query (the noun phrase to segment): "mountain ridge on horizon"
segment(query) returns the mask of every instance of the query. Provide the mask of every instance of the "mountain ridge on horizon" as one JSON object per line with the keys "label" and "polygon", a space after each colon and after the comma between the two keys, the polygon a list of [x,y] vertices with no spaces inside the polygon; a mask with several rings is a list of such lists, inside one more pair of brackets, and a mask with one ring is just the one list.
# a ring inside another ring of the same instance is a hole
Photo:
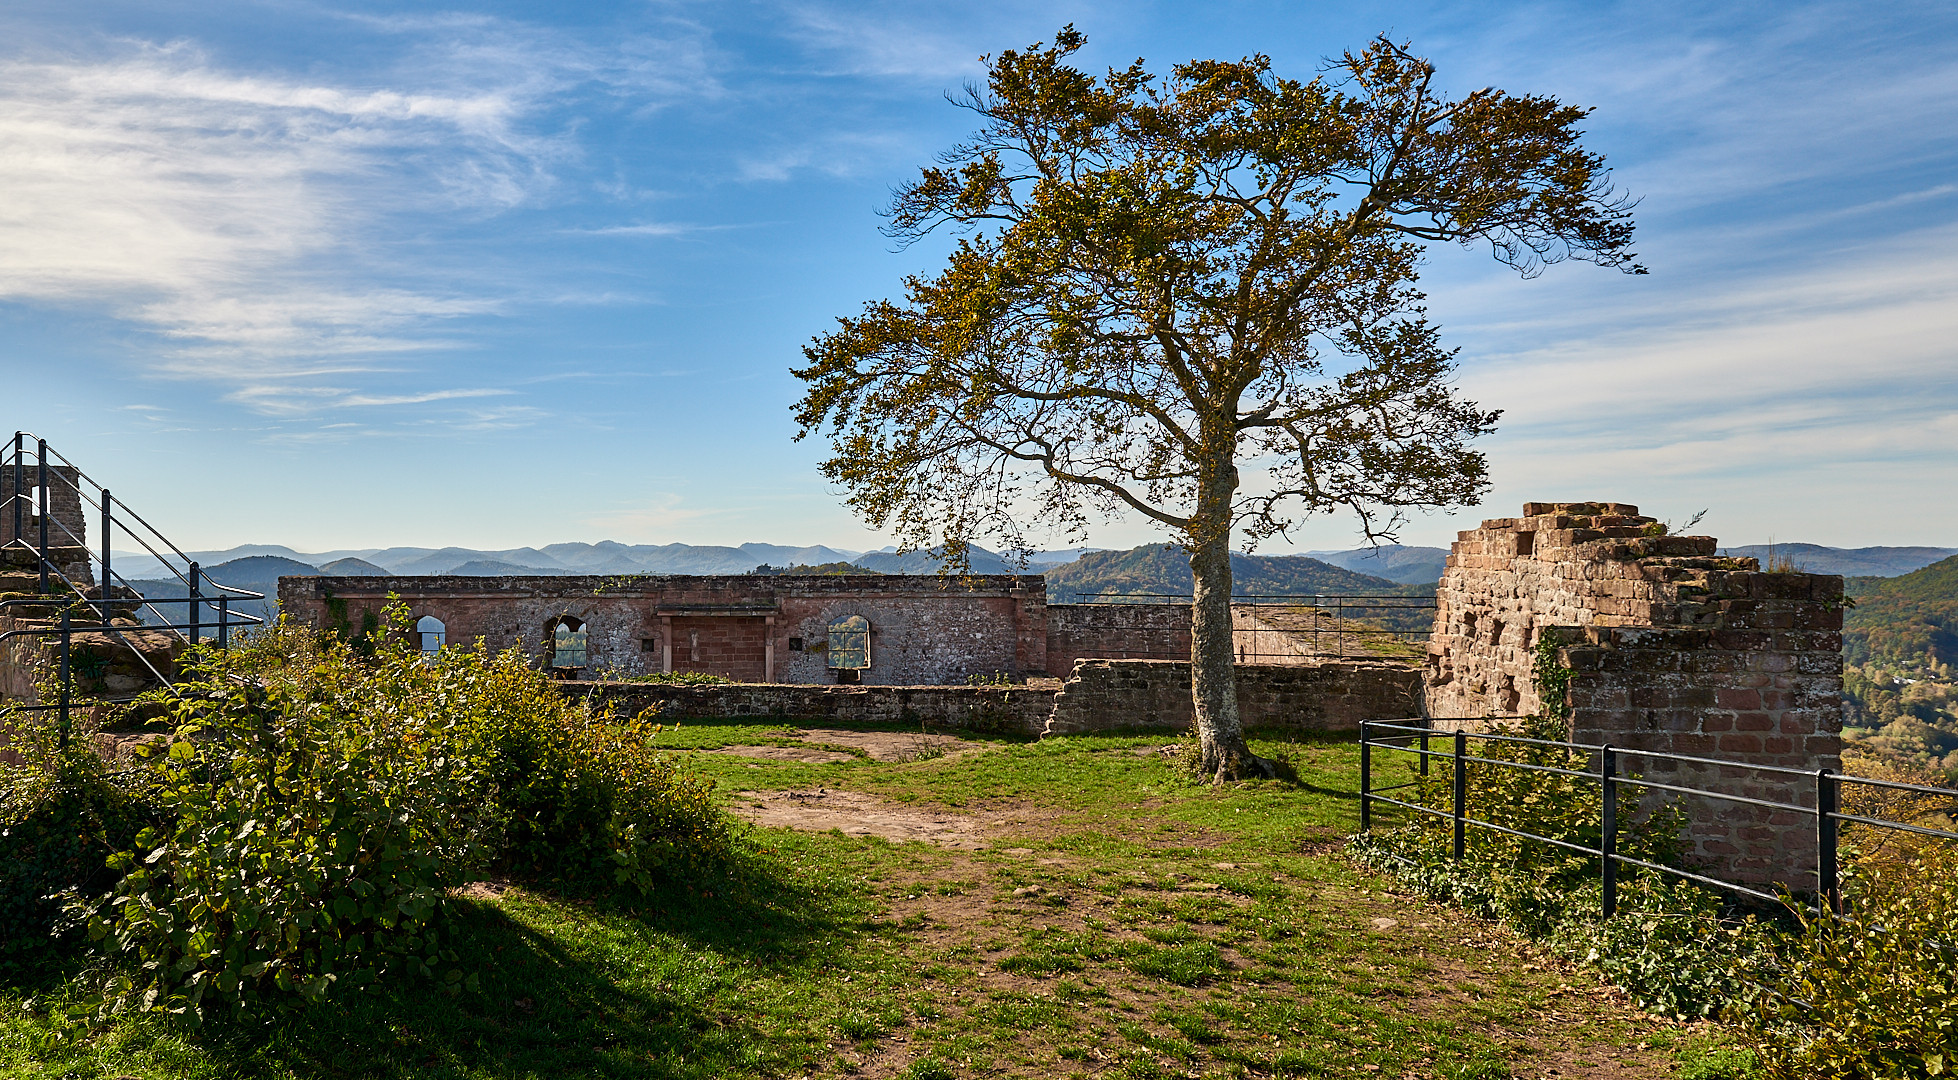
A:
{"label": "mountain ridge on horizon", "polygon": [[[929,550],[898,556],[891,548],[862,552],[822,545],[794,546],[749,542],[737,546],[681,544],[629,545],[610,540],[593,543],[566,542],[530,547],[489,550],[453,546],[438,548],[403,546],[304,553],[283,545],[245,544],[229,549],[185,553],[208,568],[255,558],[284,559],[322,569],[339,563],[355,574],[435,575],[492,571],[492,575],[644,574],[707,575],[747,573],[762,565],[777,566],[853,563],[870,572],[915,574],[936,572],[937,561]],[[1801,543],[1777,543],[1772,553],[1812,572],[1886,577],[1903,575],[1956,553],[1958,549],[1921,546],[1876,546],[1851,549]],[[1408,585],[1437,582],[1445,564],[1447,549],[1410,545],[1383,545],[1338,551],[1309,551],[1301,555],[1344,570]],[[1043,573],[1074,564],[1083,556],[1110,550],[1082,547],[1031,553],[1024,567],[990,550],[973,546],[973,568],[980,573]],[[128,578],[160,579],[172,576],[155,557],[136,552],[116,552],[116,569]],[[1769,545],[1722,547],[1722,553],[1768,558]]]}

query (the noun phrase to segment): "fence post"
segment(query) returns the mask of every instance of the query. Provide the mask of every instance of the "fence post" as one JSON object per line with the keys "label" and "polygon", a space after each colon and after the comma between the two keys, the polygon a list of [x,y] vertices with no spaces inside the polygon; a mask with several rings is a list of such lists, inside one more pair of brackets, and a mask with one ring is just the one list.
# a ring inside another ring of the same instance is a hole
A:
{"label": "fence post", "polygon": [[1371,755],[1370,722],[1362,720],[1360,724],[1360,820],[1359,831],[1363,834],[1370,832],[1370,812],[1371,790],[1370,763]]}
{"label": "fence post", "polygon": [[25,477],[24,470],[24,435],[17,431],[14,441],[14,456],[13,483],[10,500],[14,513],[13,540],[17,542],[24,539],[24,512],[25,502],[22,489]]}
{"label": "fence post", "polygon": [[1839,780],[1828,768],[1818,769],[1816,776],[1817,853],[1818,900],[1836,914],[1841,914],[1842,906],[1838,867],[1838,822],[1833,815],[1839,812]]}
{"label": "fence post", "polygon": [[105,624],[109,623],[111,615],[109,604],[111,597],[111,531],[112,525],[111,494],[108,488],[101,488],[101,557],[102,569],[100,577],[100,595],[102,603],[99,621]]}
{"label": "fence post", "polygon": [[1418,771],[1421,776],[1429,776],[1429,733],[1432,729],[1432,717],[1424,715],[1421,719],[1421,732],[1419,736],[1419,747],[1420,751]]}
{"label": "fence post", "polygon": [[221,594],[218,601],[219,615],[217,642],[219,650],[228,650],[228,594]]}
{"label": "fence post", "polygon": [[1616,914],[1617,903],[1616,839],[1617,832],[1616,794],[1617,790],[1615,750],[1607,743],[1601,750],[1600,765],[1601,793],[1602,797],[1600,850],[1602,863],[1603,915],[1607,920]]}
{"label": "fence post", "polygon": [[187,626],[189,644],[193,647],[197,645],[200,634],[200,617],[199,588],[198,583],[201,572],[198,562],[190,562],[189,567],[189,594]]}
{"label": "fence post", "polygon": [[69,745],[71,725],[70,706],[71,696],[71,611],[64,605],[60,618],[59,671],[60,682],[58,744],[63,750]]}
{"label": "fence post", "polygon": [[48,568],[49,522],[49,491],[47,469],[47,444],[44,438],[38,441],[38,500],[39,550],[39,595],[48,595],[50,591]]}
{"label": "fence post", "polygon": [[1465,852],[1466,779],[1465,775],[1466,733],[1458,728],[1454,734],[1453,775],[1453,859],[1458,862],[1463,859]]}

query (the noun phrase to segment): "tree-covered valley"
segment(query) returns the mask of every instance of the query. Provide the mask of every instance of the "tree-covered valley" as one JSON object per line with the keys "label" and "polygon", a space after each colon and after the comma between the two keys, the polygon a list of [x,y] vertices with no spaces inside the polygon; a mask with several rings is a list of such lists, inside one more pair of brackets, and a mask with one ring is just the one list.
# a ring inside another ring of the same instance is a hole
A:
{"label": "tree-covered valley", "polygon": [[1844,584],[1855,605],[1846,613],[1844,643],[1845,735],[1852,743],[1884,758],[1908,763],[1941,774],[1946,781],[1958,780],[1958,681],[1952,668],[1958,661],[1958,555],[1896,578],[1849,577]]}

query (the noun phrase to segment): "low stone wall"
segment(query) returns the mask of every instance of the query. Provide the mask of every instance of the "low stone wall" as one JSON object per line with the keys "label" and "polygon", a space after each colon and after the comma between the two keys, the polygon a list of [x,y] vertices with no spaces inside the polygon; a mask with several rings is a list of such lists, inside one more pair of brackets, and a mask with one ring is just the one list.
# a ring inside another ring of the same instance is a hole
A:
{"label": "low stone wall", "polygon": [[1168,659],[1191,655],[1191,611],[1189,603],[1100,603],[1096,604],[1049,604],[1046,608],[1047,629],[1045,658],[1048,672],[1066,678],[1082,659]]}
{"label": "low stone wall", "polygon": [[558,684],[568,696],[588,698],[595,707],[611,706],[628,716],[654,705],[663,706],[663,714],[679,718],[775,717],[856,722],[921,724],[1025,736],[1040,736],[1045,730],[1059,690],[1051,687],[741,684],[682,686],[625,682],[569,681]]}
{"label": "low stone wall", "polygon": [[[1247,730],[1313,732],[1357,730],[1362,720],[1401,718],[1418,714],[1422,671],[1411,666],[1363,661],[1331,661],[1319,664],[1270,666],[1239,665],[1235,668],[1241,721]],[[1158,727],[1189,728],[1194,718],[1189,663],[1176,661],[1082,660],[1057,696],[1045,735],[1105,732]]]}
{"label": "low stone wall", "polygon": [[[625,682],[569,681],[559,684],[565,694],[630,716],[657,704],[667,716],[713,718],[768,717],[942,726],[1015,735],[1038,736],[1189,727],[1193,716],[1188,662],[1082,660],[1061,687],[937,686],[830,686],[734,683],[700,687]],[[1417,714],[1421,671],[1408,666],[1346,660],[1315,665],[1236,668],[1241,714],[1247,729],[1270,731],[1356,731],[1361,720],[1397,718]]]}

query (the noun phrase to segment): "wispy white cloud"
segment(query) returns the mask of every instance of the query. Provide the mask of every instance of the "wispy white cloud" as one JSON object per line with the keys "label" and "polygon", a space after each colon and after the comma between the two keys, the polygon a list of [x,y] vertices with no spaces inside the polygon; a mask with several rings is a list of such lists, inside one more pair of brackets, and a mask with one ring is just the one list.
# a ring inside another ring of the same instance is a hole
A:
{"label": "wispy white cloud", "polygon": [[978,79],[985,72],[972,45],[972,35],[951,32],[941,19],[926,17],[916,8],[870,4],[827,5],[811,3],[788,3],[779,8],[784,18],[777,32],[796,42],[814,69],[810,74],[918,78],[942,80]]}
{"label": "wispy white cloud", "polygon": [[477,388],[434,391],[412,394],[387,396],[365,395],[350,395],[332,402],[333,406],[339,408],[401,405],[460,399],[510,395],[515,391],[495,388]]}
{"label": "wispy white cloud", "polygon": [[331,80],[229,71],[189,44],[122,43],[99,55],[0,59],[0,299],[107,311],[169,342],[149,364],[159,374],[235,384],[230,399],[265,412],[292,413],[312,402],[360,403],[360,395],[317,394],[296,382],[322,373],[376,371],[375,358],[449,347],[433,330],[454,319],[497,313],[507,302],[498,290],[402,262],[387,226],[404,213],[495,214],[548,196],[555,182],[554,167],[579,153],[569,137],[537,122],[556,94],[587,81],[619,94],[701,93],[712,81],[686,77],[699,61],[638,42],[594,52],[551,35],[527,50],[516,29],[473,21],[433,47],[420,75],[393,87],[340,85]]}
{"label": "wispy white cloud", "polygon": [[718,223],[646,222],[623,225],[569,229],[560,231],[573,235],[662,238],[674,238],[763,227],[769,223]]}
{"label": "wispy white cloud", "polygon": [[[1526,497],[1625,497],[1659,488],[1687,500],[1753,505],[1743,520],[1781,507],[1782,520],[1809,535],[1875,543],[1866,523],[1843,522],[1829,507],[1850,496],[1830,474],[1851,467],[1869,484],[1890,483],[1928,492],[1948,487],[1958,432],[1958,227],[1946,227],[1870,242],[1776,274],[1730,279],[1698,279],[1646,302],[1581,316],[1521,320],[1502,331],[1476,328],[1485,352],[1464,369],[1467,393],[1506,412],[1500,431],[1487,442],[1502,493]],[[1958,507],[1934,498],[1913,503],[1909,524],[1916,536],[1958,532]],[[1532,345],[1507,353],[1488,348],[1506,333]],[[1804,497],[1811,490],[1835,491],[1817,501]]]}

